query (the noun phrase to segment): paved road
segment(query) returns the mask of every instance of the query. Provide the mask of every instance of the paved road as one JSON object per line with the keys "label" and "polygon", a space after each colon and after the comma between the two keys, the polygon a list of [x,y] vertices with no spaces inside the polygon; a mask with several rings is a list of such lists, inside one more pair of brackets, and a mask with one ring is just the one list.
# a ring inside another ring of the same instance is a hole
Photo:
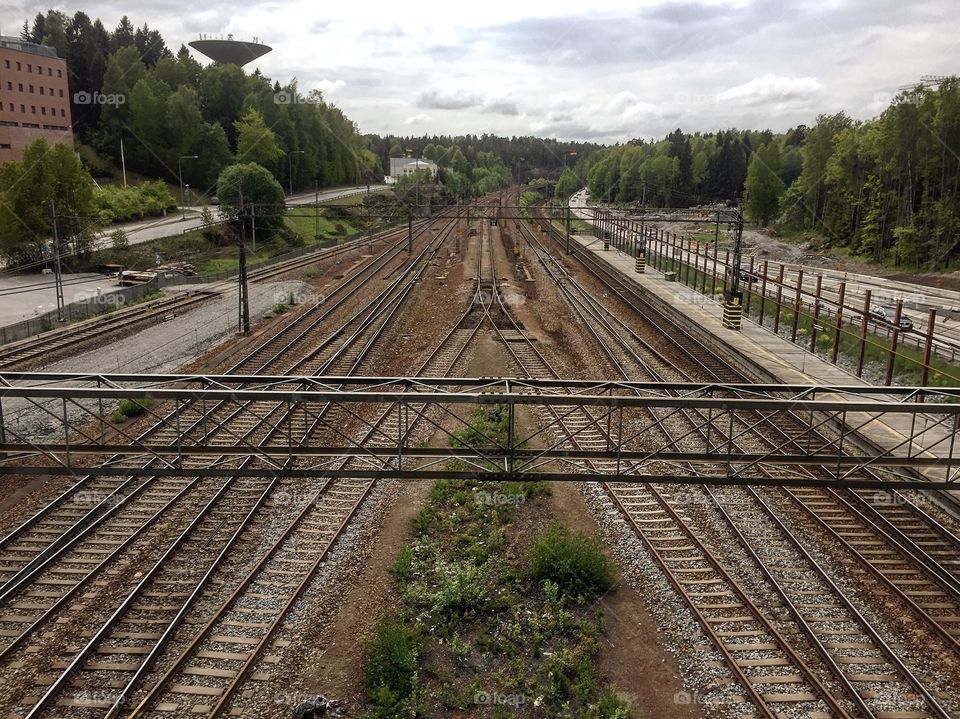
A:
{"label": "paved road", "polygon": [[[7,325],[33,316],[38,313],[37,307],[42,307],[41,313],[54,308],[56,301],[53,276],[38,274],[11,275],[0,273],[0,325]],[[175,235],[203,226],[200,216],[203,207],[187,207],[187,220],[182,220],[179,212],[171,213],[166,217],[112,226],[109,230],[102,233],[95,243],[96,248],[110,247],[109,233],[120,227],[127,233],[130,244],[137,244]],[[66,303],[109,292],[117,287],[115,280],[102,275],[90,274],[64,274],[64,298]],[[321,191],[319,197],[320,202],[338,199],[366,192],[366,185]],[[289,207],[315,202],[316,192],[294,194],[285,198]],[[385,189],[386,185],[371,185],[370,192]]]}
{"label": "paved road", "polygon": [[[856,273],[849,273],[832,269],[785,262],[785,284],[796,286],[798,270],[803,269],[805,298],[807,292],[814,293],[816,275],[823,275],[822,294],[825,298],[824,303],[828,308],[835,304],[840,284],[846,282],[844,306],[862,309],[865,303],[866,291],[870,290],[872,294],[871,305],[885,307],[891,320],[896,302],[902,298],[904,314],[912,320],[916,333],[925,333],[929,308],[937,308],[937,325],[935,329],[935,341],[954,348],[960,347],[960,292],[956,291],[897,281],[882,277]],[[570,197],[570,207],[574,216],[590,224],[594,222],[594,206],[588,206],[588,196],[585,189]],[[695,255],[684,250],[681,254],[683,262],[694,263]],[[784,296],[792,301],[793,296],[785,289]],[[742,265],[743,269],[747,269],[749,259],[745,259]],[[717,255],[722,263],[723,252]],[[771,261],[771,275],[775,265]]]}
{"label": "paved road", "polygon": [[[170,212],[167,217],[111,226],[100,234],[95,242],[95,249],[110,247],[110,234],[119,228],[126,232],[130,244],[137,244],[180,234],[202,226],[201,214],[204,207],[186,207],[186,219],[182,219],[182,211]],[[321,202],[347,197],[366,192],[366,186],[326,190],[319,193],[319,198]],[[293,207],[314,202],[317,196],[315,192],[297,193],[286,197],[287,205]],[[385,184],[370,187],[371,192],[386,188]],[[216,215],[216,207],[210,207],[211,211]]]}

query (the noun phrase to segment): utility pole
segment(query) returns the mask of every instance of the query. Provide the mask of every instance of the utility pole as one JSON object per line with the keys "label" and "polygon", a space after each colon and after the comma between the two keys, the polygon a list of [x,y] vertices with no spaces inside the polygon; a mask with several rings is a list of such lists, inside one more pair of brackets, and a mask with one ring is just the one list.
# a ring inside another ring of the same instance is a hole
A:
{"label": "utility pole", "polygon": [[571,210],[570,210],[569,203],[566,208],[565,217],[565,230],[566,252],[567,256],[571,254],[570,245],[570,239],[571,221],[570,214]]}
{"label": "utility pole", "polygon": [[740,330],[742,319],[742,294],[740,290],[740,274],[742,251],[743,217],[742,207],[738,204],[734,210],[735,238],[730,270],[731,275],[725,300],[722,323],[723,327],[734,330]]}
{"label": "utility pole", "polygon": [[315,182],[315,240],[319,240],[319,218],[319,182],[317,179]]}
{"label": "utility pole", "polygon": [[412,214],[408,218],[408,254],[412,254],[412,245],[413,241],[412,228]]}
{"label": "utility pole", "polygon": [[239,319],[240,329],[244,335],[250,335],[250,323],[247,274],[246,254],[245,245],[245,224],[246,214],[241,187],[240,192],[240,208],[241,232],[238,281],[239,281]]}
{"label": "utility pole", "polygon": [[256,252],[256,228],[255,207],[255,203],[251,203],[251,217],[252,239],[252,249],[255,254]]}
{"label": "utility pole", "polygon": [[63,285],[60,258],[60,240],[59,240],[55,201],[51,198],[49,206],[52,228],[52,238],[54,258],[55,284],[55,289],[58,317],[58,321],[64,322],[64,302]]}

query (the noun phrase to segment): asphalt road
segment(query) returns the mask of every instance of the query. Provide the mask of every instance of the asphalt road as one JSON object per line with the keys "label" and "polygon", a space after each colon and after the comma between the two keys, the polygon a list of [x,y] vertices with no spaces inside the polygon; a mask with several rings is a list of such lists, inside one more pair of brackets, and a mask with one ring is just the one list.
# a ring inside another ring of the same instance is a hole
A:
{"label": "asphalt road", "polygon": [[[52,275],[33,274],[11,275],[0,272],[0,325],[11,324],[54,308],[56,300]],[[176,235],[202,226],[200,215],[203,207],[188,207],[186,220],[181,219],[181,212],[171,213],[166,217],[112,226],[95,240],[95,249],[109,247],[111,242],[109,234],[119,227],[126,232],[130,244],[137,244]],[[64,274],[64,298],[67,303],[102,293],[107,293],[116,288],[115,280],[102,275],[82,274]],[[338,199],[366,192],[368,187],[364,186],[340,188],[319,192],[320,202]],[[285,199],[289,207],[315,202],[317,196],[315,192],[295,193]],[[385,189],[386,185],[371,185],[370,191]]]}
{"label": "asphalt road", "polygon": [[[95,242],[95,250],[111,246],[110,234],[118,229],[122,229],[127,233],[129,244],[137,244],[184,233],[202,226],[201,214],[203,207],[186,207],[186,219],[182,219],[182,211],[171,212],[165,217],[130,223],[114,225],[100,234]],[[319,202],[343,198],[366,192],[366,186],[327,190],[319,193]],[[314,192],[298,193],[286,197],[287,207],[294,207],[315,202],[318,195]],[[370,186],[371,191],[385,189],[385,185]],[[211,211],[216,215],[216,207],[210,207]]]}

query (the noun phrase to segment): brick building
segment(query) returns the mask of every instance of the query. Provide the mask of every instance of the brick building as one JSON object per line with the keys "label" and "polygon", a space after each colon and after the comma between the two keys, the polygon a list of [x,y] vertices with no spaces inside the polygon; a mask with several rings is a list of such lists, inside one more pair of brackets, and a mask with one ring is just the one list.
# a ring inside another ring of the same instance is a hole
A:
{"label": "brick building", "polygon": [[0,40],[0,164],[20,159],[26,146],[38,137],[43,136],[51,143],[73,144],[71,112],[66,62],[58,57],[55,48],[22,41],[17,38],[2,36]]}

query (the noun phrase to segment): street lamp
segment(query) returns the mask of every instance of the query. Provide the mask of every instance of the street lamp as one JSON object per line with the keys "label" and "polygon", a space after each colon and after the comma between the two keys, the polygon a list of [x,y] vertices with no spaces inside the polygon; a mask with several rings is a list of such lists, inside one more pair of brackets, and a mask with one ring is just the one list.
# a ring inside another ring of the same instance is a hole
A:
{"label": "street lamp", "polygon": [[301,151],[292,151],[288,153],[288,162],[289,184],[289,193],[292,197],[293,194],[292,179],[292,154],[304,154],[305,151],[299,150]]}
{"label": "street lamp", "polygon": [[182,159],[198,159],[198,155],[190,155],[188,156],[180,156],[178,159],[178,176],[180,184],[181,196],[181,201],[182,219],[185,220],[184,191],[184,186],[182,174]]}

